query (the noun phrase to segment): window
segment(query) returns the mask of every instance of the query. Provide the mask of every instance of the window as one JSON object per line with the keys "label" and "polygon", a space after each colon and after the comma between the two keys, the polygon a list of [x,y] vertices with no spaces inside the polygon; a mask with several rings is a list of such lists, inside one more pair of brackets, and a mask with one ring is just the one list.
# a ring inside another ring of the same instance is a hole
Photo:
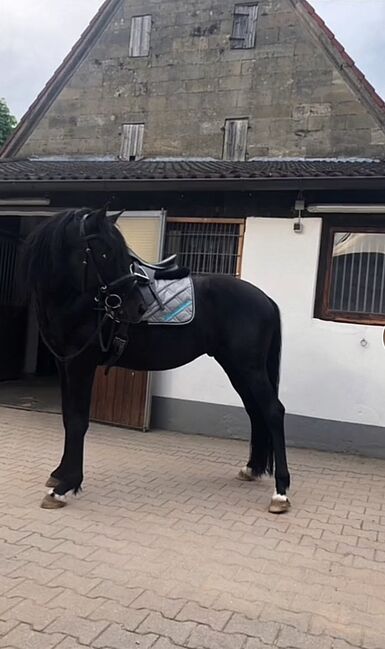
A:
{"label": "window", "polygon": [[167,218],[165,245],[165,257],[177,253],[179,265],[189,268],[193,273],[208,274],[221,274],[239,276],[241,269],[241,258],[243,245],[244,227],[244,219],[239,219],[182,218]]}
{"label": "window", "polygon": [[129,57],[145,57],[149,55],[150,48],[151,28],[152,19],[151,15],[146,15],[142,16],[137,16],[132,18],[131,22],[131,26],[129,50]]}
{"label": "window", "polygon": [[246,158],[247,147],[248,119],[229,119],[225,121],[224,136],[223,159],[233,161],[244,161]]}
{"label": "window", "polygon": [[233,29],[231,39],[231,45],[232,49],[249,49],[255,47],[258,8],[258,4],[236,4],[234,11],[234,16]]}
{"label": "window", "polygon": [[120,158],[124,160],[135,160],[142,155],[144,128],[144,124],[123,124],[122,126],[121,145]]}
{"label": "window", "polygon": [[325,221],[323,233],[315,312],[315,316],[323,319],[371,324],[385,324],[385,226],[362,227],[350,225],[343,222],[339,225]]}

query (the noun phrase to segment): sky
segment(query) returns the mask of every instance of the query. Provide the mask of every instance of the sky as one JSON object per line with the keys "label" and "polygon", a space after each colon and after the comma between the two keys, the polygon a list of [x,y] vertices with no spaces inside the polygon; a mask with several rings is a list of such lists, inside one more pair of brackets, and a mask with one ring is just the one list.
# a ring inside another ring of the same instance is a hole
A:
{"label": "sky", "polygon": [[[0,50],[0,96],[5,98],[12,112],[18,119],[22,116],[76,41],[90,20],[102,4],[102,0],[0,0],[0,23],[1,27]],[[385,0],[310,0],[316,10],[326,22],[362,71],[381,96],[385,99],[385,67],[383,63],[385,56]]]}

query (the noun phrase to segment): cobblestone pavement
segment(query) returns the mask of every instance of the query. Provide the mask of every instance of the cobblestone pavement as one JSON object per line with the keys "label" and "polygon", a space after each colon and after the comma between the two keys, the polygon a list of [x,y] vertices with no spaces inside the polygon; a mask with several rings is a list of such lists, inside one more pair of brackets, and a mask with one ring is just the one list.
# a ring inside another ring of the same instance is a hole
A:
{"label": "cobblestone pavement", "polygon": [[257,483],[240,483],[233,477],[247,454],[247,443],[158,432],[146,434],[93,425],[87,439],[85,489],[80,497],[71,497],[69,506],[59,512],[39,509],[45,479],[56,464],[62,449],[61,420],[56,416],[0,408],[0,647],[27,649],[73,649],[84,647],[119,649],[176,649],[265,649],[272,646],[284,649],[385,649],[385,461],[297,450],[288,450],[293,479],[292,512],[279,518],[266,513],[273,487],[270,478]]}

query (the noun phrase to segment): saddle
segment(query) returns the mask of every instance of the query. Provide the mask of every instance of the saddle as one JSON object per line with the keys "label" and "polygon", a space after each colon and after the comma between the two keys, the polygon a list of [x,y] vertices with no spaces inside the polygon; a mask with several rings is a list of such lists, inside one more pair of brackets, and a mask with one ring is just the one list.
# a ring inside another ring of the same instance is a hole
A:
{"label": "saddle", "polygon": [[129,248],[129,252],[134,264],[138,265],[144,268],[156,271],[174,271],[179,269],[178,265],[176,262],[177,255],[175,254],[170,256],[162,261],[155,264],[147,262],[142,259],[135,253]]}

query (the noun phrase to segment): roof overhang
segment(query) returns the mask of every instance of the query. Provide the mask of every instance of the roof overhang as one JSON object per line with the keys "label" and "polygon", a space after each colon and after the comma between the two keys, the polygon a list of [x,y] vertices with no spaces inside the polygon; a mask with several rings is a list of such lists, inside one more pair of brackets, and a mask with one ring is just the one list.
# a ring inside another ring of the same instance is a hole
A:
{"label": "roof overhang", "polygon": [[106,180],[100,179],[72,180],[38,180],[0,181],[0,194],[22,195],[61,192],[118,192],[122,193],[139,192],[195,192],[199,191],[210,192],[240,192],[273,191],[336,190],[385,190],[385,177],[367,177],[310,178],[297,178],[292,178],[214,179],[164,179]]}

